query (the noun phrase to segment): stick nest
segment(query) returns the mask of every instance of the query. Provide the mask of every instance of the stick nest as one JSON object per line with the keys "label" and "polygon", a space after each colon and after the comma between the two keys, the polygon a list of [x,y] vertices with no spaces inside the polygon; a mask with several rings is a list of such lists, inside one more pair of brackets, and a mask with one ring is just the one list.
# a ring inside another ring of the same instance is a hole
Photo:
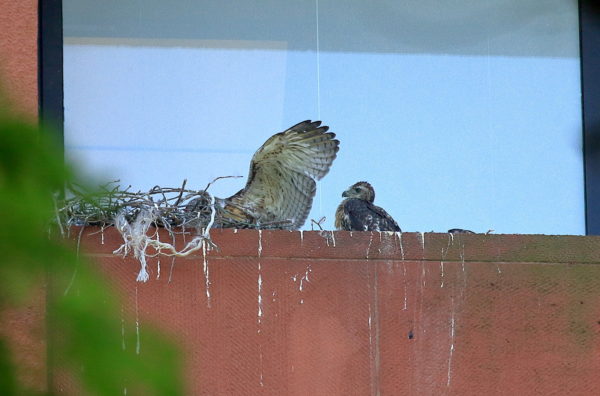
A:
{"label": "stick nest", "polygon": [[[208,193],[208,189],[214,181],[227,177],[219,177],[208,184],[204,190],[187,190],[185,180],[180,188],[166,188],[155,186],[147,192],[131,192],[131,185],[123,190],[116,181],[100,186],[96,192],[87,192],[78,185],[70,185],[67,189],[67,197],[56,204],[56,220],[63,234],[65,228],[69,230],[71,226],[82,226],[80,238],[85,227],[91,225],[104,227],[115,226],[123,238],[123,244],[113,252],[125,256],[130,254],[139,261],[141,266],[137,280],[143,282],[149,279],[147,268],[147,258],[162,255],[176,257],[187,256],[196,251],[217,248],[210,238],[210,229],[214,227],[219,228],[252,228],[269,229],[284,228],[289,222],[281,222],[252,224],[235,221],[228,217],[218,199]],[[175,247],[175,234],[186,233],[186,229],[195,231],[193,239],[188,242],[184,248],[178,251]],[[159,240],[158,227],[165,228],[171,236],[172,244]],[[157,227],[154,232],[149,232],[151,226]],[[173,227],[181,227],[181,231],[175,231]]]}
{"label": "stick nest", "polygon": [[86,192],[76,184],[68,187],[68,196],[57,210],[60,223],[65,226],[96,226],[105,227],[117,225],[116,218],[121,217],[128,222],[133,222],[143,211],[146,215],[151,214],[151,225],[170,229],[174,227],[206,229],[214,215],[213,228],[266,229],[277,229],[284,228],[291,222],[285,221],[258,224],[238,221],[232,219],[228,216],[224,216],[224,209],[218,203],[219,199],[214,197],[207,190],[216,180],[240,176],[226,176],[216,178],[202,190],[190,190],[185,188],[186,181],[178,188],[168,188],[156,186],[146,192],[133,192],[130,185],[124,189],[116,181],[100,186],[96,192]]}

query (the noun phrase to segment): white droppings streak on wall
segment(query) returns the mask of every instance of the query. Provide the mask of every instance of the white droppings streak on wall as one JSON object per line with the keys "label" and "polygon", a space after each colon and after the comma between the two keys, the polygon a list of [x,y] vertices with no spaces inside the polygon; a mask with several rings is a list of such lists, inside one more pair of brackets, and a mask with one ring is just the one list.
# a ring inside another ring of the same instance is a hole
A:
{"label": "white droppings streak on wall", "polygon": [[[157,258],[157,275],[156,279],[158,280],[160,277],[161,268],[160,261],[160,253]],[[160,235],[157,229],[155,233],[156,240],[159,244],[160,242]]]}
{"label": "white droppings streak on wall", "polygon": [[[299,282],[298,288],[299,292],[303,292],[305,288],[305,283],[310,283],[309,275],[312,273],[312,268],[310,264],[308,264],[306,268],[305,272],[301,277],[299,273],[292,276],[291,275],[291,279],[294,283]],[[303,304],[304,302],[304,298],[300,298],[299,304]]]}
{"label": "white droppings streak on wall", "polygon": [[259,229],[258,232],[259,239],[258,240],[258,257],[260,258],[262,254],[262,230]]}
{"label": "white droppings streak on wall", "polygon": [[460,256],[461,260],[463,283],[463,288],[461,291],[461,295],[463,294],[467,287],[467,278],[465,264],[465,253],[464,248],[465,250],[464,241],[461,246]]}
{"label": "white droppings streak on wall", "polygon": [[372,243],[373,237],[373,233],[371,230],[370,235],[370,237],[368,247],[366,253],[366,257],[368,260],[369,256],[370,250]]}
{"label": "white droppings streak on wall", "polygon": [[170,269],[168,282],[169,284],[172,280],[173,270],[175,261],[175,257],[172,257]]}
{"label": "white droppings streak on wall", "polygon": [[122,344],[122,350],[126,350],[125,331],[125,326],[124,313],[123,306],[121,306],[121,326]]}
{"label": "white droppings streak on wall", "polygon": [[452,367],[452,363],[453,353],[455,349],[455,314],[454,297],[452,297],[452,309],[451,313],[450,334],[450,347],[448,360],[447,383],[447,387],[449,387],[451,382]]}
{"label": "white droppings streak on wall", "polygon": [[[260,272],[261,270],[261,266],[259,262],[258,267],[259,271],[258,280],[258,322],[260,325],[263,313],[262,308],[262,276]],[[260,327],[258,331],[260,332]]]}
{"label": "white droppings streak on wall", "polygon": [[402,232],[395,232],[396,237],[397,237],[399,242],[402,262],[403,271],[404,287],[404,303],[403,310],[407,310],[407,299],[408,301],[407,292],[408,288],[406,275],[407,277],[406,263],[404,262],[405,258],[402,239]]}
{"label": "white droppings streak on wall", "polygon": [[407,292],[408,288],[406,274],[407,276],[406,268],[406,264],[403,260],[403,270],[404,288],[404,305],[403,310],[407,310]]}
{"label": "white droppings streak on wall", "polygon": [[205,284],[205,290],[207,301],[207,307],[210,308],[211,306],[210,282],[208,262],[206,255],[206,243],[204,239],[202,241],[203,263],[203,269]]}
{"label": "white droppings streak on wall", "polygon": [[[369,349],[371,361],[372,361],[373,357],[373,352],[372,319],[373,315],[371,301],[372,298],[371,281],[368,270],[367,271],[367,287],[369,291],[368,317],[368,321],[369,343]],[[373,369],[371,366],[371,376],[372,374]]]}
{"label": "white droppings streak on wall", "polygon": [[460,256],[461,260],[461,264],[463,273],[465,272],[465,265],[464,248],[464,242],[461,246]]}
{"label": "white droppings streak on wall", "polygon": [[262,230],[259,229],[258,232],[259,237],[258,242],[258,279],[257,283],[258,291],[258,296],[257,300],[258,306],[257,312],[258,316],[257,319],[259,327],[258,329],[258,333],[262,332],[260,327],[262,319],[263,314],[262,293],[262,272],[261,261],[260,259],[262,255]]}
{"label": "white droppings streak on wall", "polygon": [[401,257],[403,261],[405,259],[403,246],[402,237],[402,232],[395,232],[396,235],[399,241],[400,249],[401,253]]}
{"label": "white droppings streak on wall", "polygon": [[444,286],[444,261],[450,248],[451,244],[453,244],[453,234],[449,233],[448,243],[446,249],[442,248],[441,252],[441,256],[442,256],[440,264],[441,270],[441,282],[440,287],[443,288]]}
{"label": "white droppings streak on wall", "polygon": [[369,336],[369,340],[370,348],[372,348],[372,320],[371,307],[369,303],[369,313],[368,322]]}
{"label": "white droppings streak on wall", "polygon": [[141,346],[140,341],[140,330],[139,319],[138,298],[138,289],[136,285],[135,292],[135,303],[136,323],[136,354],[140,355],[140,350]]}
{"label": "white droppings streak on wall", "polygon": [[[263,304],[262,291],[262,268],[261,264],[262,248],[262,230],[258,229],[258,234],[258,281],[257,279],[258,287],[258,296],[257,301],[258,305],[257,314],[257,332],[259,336],[262,331]],[[259,383],[261,387],[264,387],[263,374],[263,358],[262,341],[259,344],[259,352],[260,374]]]}

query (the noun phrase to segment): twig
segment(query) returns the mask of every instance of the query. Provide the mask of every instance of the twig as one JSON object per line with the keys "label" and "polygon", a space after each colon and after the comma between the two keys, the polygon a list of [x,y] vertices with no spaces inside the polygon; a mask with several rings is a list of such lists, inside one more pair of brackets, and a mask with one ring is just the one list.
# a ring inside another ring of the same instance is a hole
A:
{"label": "twig", "polygon": [[183,183],[181,187],[180,192],[174,205],[177,206],[178,206],[181,201],[182,196],[185,188],[186,182],[187,184],[187,179],[184,179]]}
{"label": "twig", "polygon": [[313,224],[317,225],[322,232],[323,229],[321,225],[326,219],[326,217],[324,216],[318,221],[313,220],[315,219],[311,219],[311,230],[313,230],[314,232]]}
{"label": "twig", "polygon": [[214,179],[210,182],[207,185],[203,191],[204,192],[206,192],[211,185],[215,182],[221,179],[232,178],[240,178],[243,176],[220,176]]}
{"label": "twig", "polygon": [[53,194],[53,202],[56,219],[57,224],[59,228],[62,237],[63,236],[64,237],[65,236],[65,232],[63,227],[58,208],[56,197]]}

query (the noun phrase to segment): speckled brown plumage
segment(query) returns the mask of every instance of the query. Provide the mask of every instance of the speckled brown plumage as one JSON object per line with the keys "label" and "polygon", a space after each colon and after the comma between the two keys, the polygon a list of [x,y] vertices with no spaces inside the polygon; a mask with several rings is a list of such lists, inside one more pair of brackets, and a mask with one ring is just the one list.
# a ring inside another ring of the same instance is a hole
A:
{"label": "speckled brown plumage", "polygon": [[338,230],[357,231],[402,231],[397,223],[384,209],[373,204],[375,197],[375,193],[373,187],[367,182],[362,181],[354,184],[343,193],[341,197],[346,197],[337,208],[335,216],[335,226]]}
{"label": "speckled brown plumage", "polygon": [[222,208],[218,213],[222,217],[220,224],[237,223],[251,224],[260,228],[260,224],[282,223],[280,228],[289,229],[298,229],[303,225],[310,211],[316,191],[316,182],[327,174],[339,150],[339,142],[326,126],[321,126],[321,122],[308,120],[297,124],[286,130],[270,137],[256,152],[251,161],[248,179],[245,187],[234,195],[221,201]]}

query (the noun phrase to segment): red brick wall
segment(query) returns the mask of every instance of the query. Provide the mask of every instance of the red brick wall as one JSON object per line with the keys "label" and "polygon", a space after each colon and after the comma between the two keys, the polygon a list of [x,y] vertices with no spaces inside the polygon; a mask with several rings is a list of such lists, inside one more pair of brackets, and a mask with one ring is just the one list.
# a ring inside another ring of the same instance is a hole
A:
{"label": "red brick wall", "polygon": [[[0,0],[0,93],[7,96],[14,110],[35,120],[38,113],[38,60],[37,56],[38,26],[38,0]],[[18,374],[22,382],[33,389],[42,392],[46,389],[46,348],[44,338],[44,320],[45,292],[42,286],[39,293],[35,293],[18,306],[2,307],[0,314],[0,332],[10,340],[10,347],[18,367]]]}
{"label": "red brick wall", "polygon": [[10,99],[15,105],[17,110],[30,116],[38,116],[38,58],[37,54],[38,30],[38,0],[0,0],[0,88],[2,92],[7,92]]}
{"label": "red brick wall", "polygon": [[206,276],[203,252],[174,261],[161,257],[159,277],[156,257],[150,260],[150,280],[146,283],[135,282],[140,265],[131,258],[123,259],[112,254],[122,241],[113,228],[105,232],[103,245],[99,234],[85,236],[83,244],[125,301],[125,332],[134,332],[137,310],[142,340],[139,358],[143,358],[143,329],[151,322],[166,330],[185,350],[187,386],[190,394],[356,395],[373,394],[600,394],[600,237],[516,235],[458,235],[405,233],[401,235],[382,233],[251,231],[216,230],[211,233],[220,250],[206,253]]}

